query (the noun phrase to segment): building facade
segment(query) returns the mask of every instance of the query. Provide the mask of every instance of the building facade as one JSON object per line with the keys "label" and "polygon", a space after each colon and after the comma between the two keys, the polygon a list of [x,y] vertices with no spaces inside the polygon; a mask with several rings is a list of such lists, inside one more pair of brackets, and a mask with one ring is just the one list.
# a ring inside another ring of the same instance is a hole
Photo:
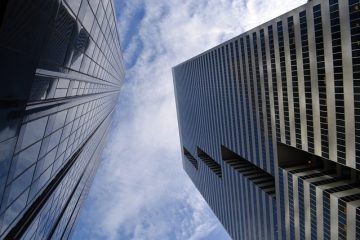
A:
{"label": "building facade", "polygon": [[124,77],[124,66],[116,24],[116,17],[112,0],[21,0],[13,1],[6,0],[0,2],[0,68],[1,76],[0,101],[0,239],[65,239],[69,238],[81,206],[96,172],[111,124],[113,112]]}
{"label": "building facade", "polygon": [[192,180],[233,239],[360,239],[360,53],[360,2],[356,0],[312,0],[304,5],[261,25],[174,67],[173,74],[184,168]]}

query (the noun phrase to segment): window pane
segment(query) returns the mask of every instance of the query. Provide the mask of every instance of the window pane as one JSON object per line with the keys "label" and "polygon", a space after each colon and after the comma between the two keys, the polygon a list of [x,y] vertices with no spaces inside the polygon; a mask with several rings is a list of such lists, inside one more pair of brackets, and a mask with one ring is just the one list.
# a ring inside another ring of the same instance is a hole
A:
{"label": "window pane", "polygon": [[22,126],[20,134],[21,141],[18,141],[22,143],[17,145],[17,151],[23,149],[39,140],[43,137],[48,117],[44,117],[39,119],[38,119],[28,123]]}
{"label": "window pane", "polygon": [[14,178],[15,178],[22,172],[31,165],[36,162],[39,152],[41,144],[41,142],[39,142],[21,152],[15,157],[13,166],[12,169],[13,167],[12,173],[14,170]]}

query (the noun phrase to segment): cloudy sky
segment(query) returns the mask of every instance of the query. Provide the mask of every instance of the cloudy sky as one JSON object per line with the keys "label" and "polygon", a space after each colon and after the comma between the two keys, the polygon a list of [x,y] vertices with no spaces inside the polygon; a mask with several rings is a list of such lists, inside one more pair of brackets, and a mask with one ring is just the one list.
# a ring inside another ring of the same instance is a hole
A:
{"label": "cloudy sky", "polygon": [[277,0],[152,0],[115,0],[119,31],[127,70],[127,74],[116,111],[113,129],[103,156],[102,163],[81,213],[73,239],[223,239],[229,239],[227,234],[182,169],[180,148],[171,71],[171,67],[262,23],[305,3],[306,0],[281,1]]}

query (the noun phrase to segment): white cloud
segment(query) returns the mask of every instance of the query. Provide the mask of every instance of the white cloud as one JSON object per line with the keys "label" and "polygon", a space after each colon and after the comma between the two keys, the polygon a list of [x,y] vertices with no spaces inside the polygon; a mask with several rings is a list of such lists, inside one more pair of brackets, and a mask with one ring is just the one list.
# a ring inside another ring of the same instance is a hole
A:
{"label": "white cloud", "polygon": [[[168,0],[146,1],[137,0],[135,1],[124,1],[119,19],[121,37],[131,39],[124,55],[129,62],[136,52],[137,44],[142,44],[143,48],[135,63],[127,72],[127,78],[121,94],[120,103],[115,116],[116,126],[105,152],[105,158],[99,171],[81,218],[75,238],[123,239],[205,239],[215,231],[220,231],[221,226],[215,219],[204,201],[182,169],[171,71],[171,67],[253,27],[306,2],[305,0],[287,1],[272,0],[264,1],[256,0],[242,1],[210,0],[201,2],[196,0],[175,1]],[[145,14],[134,30],[129,28],[133,26],[134,13],[140,8],[145,8]],[[130,30],[137,32],[131,36]]]}

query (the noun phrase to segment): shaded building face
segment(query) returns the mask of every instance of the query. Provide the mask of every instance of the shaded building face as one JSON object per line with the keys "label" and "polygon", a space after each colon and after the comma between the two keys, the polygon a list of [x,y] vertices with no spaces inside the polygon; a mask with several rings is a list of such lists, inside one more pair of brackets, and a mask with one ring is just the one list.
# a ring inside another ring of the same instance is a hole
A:
{"label": "shaded building face", "polygon": [[201,54],[173,68],[173,72],[184,168],[233,239],[360,239],[360,234],[360,193],[360,160],[359,75],[360,5],[358,0],[313,0],[304,5]]}
{"label": "shaded building face", "polygon": [[113,2],[109,0],[94,1],[90,0],[53,0],[49,1],[31,0],[5,1],[0,2],[0,63],[1,80],[0,95],[0,239],[67,239],[70,235],[81,206],[96,172],[111,124],[113,112],[124,77],[124,67],[116,25],[116,21]]}

